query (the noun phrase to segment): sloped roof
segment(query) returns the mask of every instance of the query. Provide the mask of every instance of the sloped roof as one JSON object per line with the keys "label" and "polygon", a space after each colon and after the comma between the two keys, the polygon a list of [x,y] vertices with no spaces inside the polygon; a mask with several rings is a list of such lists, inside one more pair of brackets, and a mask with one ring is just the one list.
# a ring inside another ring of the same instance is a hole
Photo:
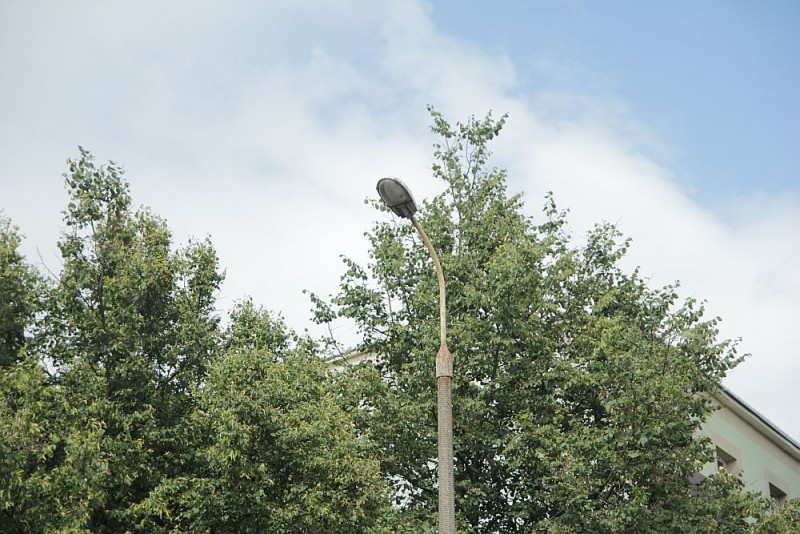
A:
{"label": "sloped roof", "polygon": [[788,435],[777,426],[731,391],[722,385],[713,397],[721,404],[735,413],[749,424],[766,438],[773,442],[781,449],[800,463],[800,444]]}

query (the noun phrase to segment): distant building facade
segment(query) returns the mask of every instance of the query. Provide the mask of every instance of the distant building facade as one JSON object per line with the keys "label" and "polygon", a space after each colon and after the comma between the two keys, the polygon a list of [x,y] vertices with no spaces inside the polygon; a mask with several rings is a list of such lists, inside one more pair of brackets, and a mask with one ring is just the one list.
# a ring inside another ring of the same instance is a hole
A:
{"label": "distant building facade", "polygon": [[767,419],[727,389],[721,387],[713,400],[719,407],[704,424],[702,433],[710,438],[715,447],[717,462],[707,465],[702,474],[706,476],[721,469],[734,474],[741,473],[746,489],[760,493],[775,500],[779,505],[792,498],[800,497],[800,445]]}

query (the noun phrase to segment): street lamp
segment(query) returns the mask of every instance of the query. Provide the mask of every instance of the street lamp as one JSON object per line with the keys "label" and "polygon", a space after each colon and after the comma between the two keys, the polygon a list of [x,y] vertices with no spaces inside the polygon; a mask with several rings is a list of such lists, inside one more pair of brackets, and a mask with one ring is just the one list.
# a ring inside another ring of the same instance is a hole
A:
{"label": "street lamp", "polygon": [[415,216],[417,206],[409,190],[399,179],[389,177],[378,180],[377,189],[382,199],[395,214],[409,219],[419,233],[433,260],[438,278],[440,310],[440,347],[436,356],[437,400],[438,429],[439,533],[455,533],[454,482],[452,422],[452,399],[451,395],[453,371],[452,356],[446,344],[446,304],[444,275],[441,264],[433,246],[424,230]]}

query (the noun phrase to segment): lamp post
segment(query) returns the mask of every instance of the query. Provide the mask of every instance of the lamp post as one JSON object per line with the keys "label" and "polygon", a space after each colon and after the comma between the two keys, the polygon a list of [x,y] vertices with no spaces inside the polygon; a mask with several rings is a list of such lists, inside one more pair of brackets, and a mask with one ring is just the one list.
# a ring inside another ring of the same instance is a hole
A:
{"label": "lamp post", "polygon": [[408,188],[398,178],[382,178],[377,185],[378,193],[389,208],[397,215],[409,219],[420,235],[432,258],[435,265],[439,288],[440,318],[440,347],[436,356],[437,400],[438,431],[439,533],[455,533],[453,446],[452,421],[452,399],[451,395],[453,371],[452,356],[446,344],[446,303],[444,274],[441,264],[434,248],[424,230],[415,216],[417,206]]}

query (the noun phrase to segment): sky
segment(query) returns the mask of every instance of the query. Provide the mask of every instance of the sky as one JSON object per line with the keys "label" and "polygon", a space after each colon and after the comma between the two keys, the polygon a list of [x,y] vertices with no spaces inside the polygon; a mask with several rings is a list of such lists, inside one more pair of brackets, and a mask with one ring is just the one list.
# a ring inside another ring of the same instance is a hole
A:
{"label": "sky", "polygon": [[[752,355],[726,379],[726,386],[794,438],[800,441],[800,360],[795,339],[800,320],[800,150],[800,67],[800,3],[784,0],[762,3],[738,1],[594,2],[579,0],[481,2],[476,0],[338,1],[45,1],[3,0],[0,4],[0,208],[26,235],[22,248],[31,262],[58,271],[57,241],[67,197],[62,176],[80,146],[124,166],[134,200],[167,219],[177,244],[210,236],[228,276],[220,294],[221,314],[244,295],[280,314],[297,330],[312,329],[306,288],[323,296],[335,292],[343,267],[340,254],[364,263],[368,257],[364,233],[379,216],[363,200],[374,197],[378,177],[401,176],[421,201],[444,188],[431,177],[433,135],[426,106],[431,104],[453,122],[491,112],[510,116],[494,147],[493,165],[509,170],[509,190],[525,194],[527,212],[537,218],[549,190],[565,209],[576,240],[597,222],[614,222],[633,242],[625,268],[639,267],[654,287],[681,280],[681,295],[707,301],[709,316],[722,316],[721,337],[741,339],[740,350]],[[351,340],[355,334],[344,324],[336,334]]]}

